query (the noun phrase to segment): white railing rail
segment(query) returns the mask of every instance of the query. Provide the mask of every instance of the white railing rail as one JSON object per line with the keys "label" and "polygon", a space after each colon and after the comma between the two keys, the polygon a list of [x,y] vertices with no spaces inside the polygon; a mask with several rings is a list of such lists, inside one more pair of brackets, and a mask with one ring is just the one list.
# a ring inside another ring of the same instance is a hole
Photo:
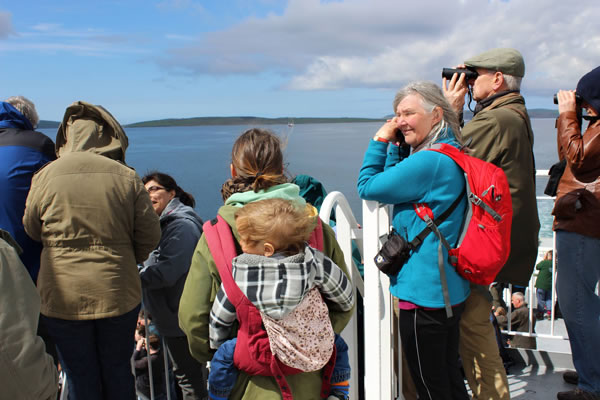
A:
{"label": "white railing rail", "polygon": [[363,201],[363,213],[364,279],[365,287],[364,306],[365,310],[364,314],[365,334],[364,342],[365,354],[365,374],[364,378],[366,391],[365,399],[403,399],[401,391],[401,354],[397,332],[397,319],[393,311],[393,304],[392,297],[389,291],[389,278],[380,272],[375,265],[374,258],[381,247],[381,239],[388,235],[391,224],[391,207],[372,201]]}
{"label": "white railing rail", "polygon": [[[538,274],[535,269],[527,286],[527,295],[529,307],[529,327],[528,332],[517,332],[512,330],[510,306],[507,311],[508,321],[508,329],[502,331],[502,333],[519,336],[524,336],[548,339],[568,340],[568,336],[559,335],[555,335],[557,297],[556,290],[556,256],[556,235],[553,231],[551,243],[541,241],[538,250],[538,256],[536,261],[536,265],[543,259],[548,250],[552,250],[553,254],[552,261],[552,282],[551,303],[550,334],[533,332],[534,326],[533,322],[534,318],[534,310],[537,304],[537,300],[535,282],[537,278]],[[504,295],[504,299],[507,305],[511,304],[511,300],[513,289],[511,284]],[[536,170],[536,177],[548,177],[549,170]],[[554,197],[544,195],[535,197],[539,201],[554,201]]]}
{"label": "white railing rail", "polygon": [[[332,192],[327,195],[322,204],[320,210],[320,217],[324,223],[329,223],[332,210],[335,210],[336,224],[336,234],[338,243],[343,252],[346,265],[347,265],[353,285],[354,294],[354,298],[357,299],[357,292],[364,298],[364,285],[363,280],[357,267],[352,258],[353,242],[358,246],[360,252],[363,253],[363,233],[352,212],[348,202],[341,192]],[[349,348],[349,359],[352,370],[350,382],[350,399],[355,400],[359,399],[358,392],[358,356],[359,342],[357,324],[358,324],[356,311],[341,335],[347,343]]]}
{"label": "white railing rail", "polygon": [[[400,339],[397,331],[398,321],[393,309],[393,301],[389,289],[389,278],[380,272],[374,264],[374,259],[390,229],[391,223],[391,206],[372,201],[362,201],[363,221],[362,229],[356,220],[344,195],[339,192],[331,192],[325,199],[321,207],[320,216],[324,223],[329,223],[332,210],[335,210],[337,240],[341,248],[352,279],[355,296],[358,292],[364,298],[364,344],[365,364],[364,385],[365,389],[364,398],[368,400],[394,399],[403,400],[402,389],[402,369]],[[556,294],[556,251],[554,251],[552,270],[552,299],[551,334],[540,334],[533,332],[532,324],[535,293],[535,279],[537,274],[533,275],[529,283],[530,327],[529,332],[518,332],[510,330],[510,315],[508,330],[502,332],[508,334],[565,340],[569,338],[554,333]],[[357,319],[356,313],[342,333],[349,347],[349,355],[352,372],[350,398],[354,400],[358,399],[358,375],[354,372],[358,370],[358,349],[360,345],[357,335]],[[364,281],[352,257],[353,243],[359,248],[364,264]],[[546,243],[540,243],[537,265],[547,250],[555,249],[555,235],[550,246]],[[509,285],[508,293],[504,294],[505,301],[509,304],[513,285]],[[538,170],[536,176],[547,176],[548,170]],[[538,200],[550,201],[554,198],[547,196],[537,196]]]}

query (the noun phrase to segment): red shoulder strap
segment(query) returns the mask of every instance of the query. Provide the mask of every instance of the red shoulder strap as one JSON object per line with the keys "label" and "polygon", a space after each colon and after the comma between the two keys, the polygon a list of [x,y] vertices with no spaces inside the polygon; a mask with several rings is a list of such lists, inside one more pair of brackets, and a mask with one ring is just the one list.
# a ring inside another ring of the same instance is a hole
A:
{"label": "red shoulder strap", "polygon": [[317,225],[311,233],[309,240],[309,245],[314,248],[322,252],[324,251],[323,231],[322,220],[317,215]]}
{"label": "red shoulder strap", "polygon": [[203,226],[203,232],[207,242],[208,247],[214,260],[229,300],[232,304],[237,305],[244,295],[243,294],[234,280],[232,274],[232,259],[238,255],[235,245],[235,241],[230,228],[226,221],[219,215],[215,219],[205,222]]}

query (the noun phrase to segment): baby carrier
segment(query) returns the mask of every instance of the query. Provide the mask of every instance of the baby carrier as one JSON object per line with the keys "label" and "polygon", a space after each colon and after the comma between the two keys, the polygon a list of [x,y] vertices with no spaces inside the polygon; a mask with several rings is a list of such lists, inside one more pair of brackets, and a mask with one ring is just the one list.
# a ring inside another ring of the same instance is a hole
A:
{"label": "baby carrier", "polygon": [[[241,291],[233,278],[232,271],[232,259],[238,255],[236,249],[235,242],[230,227],[220,215],[204,224],[203,231],[209,248],[218,270],[229,301],[235,306],[239,325],[234,356],[234,365],[240,370],[250,375],[273,376],[278,384],[284,400],[293,400],[292,393],[284,376],[304,372],[298,369],[290,367],[281,362],[271,351],[268,334],[264,328],[260,312]],[[329,392],[331,378],[335,364],[336,350],[334,345],[331,356],[323,370],[321,396],[326,397]],[[321,220],[317,218],[318,224],[311,234],[309,241],[310,246],[319,250],[323,251],[323,230]]]}

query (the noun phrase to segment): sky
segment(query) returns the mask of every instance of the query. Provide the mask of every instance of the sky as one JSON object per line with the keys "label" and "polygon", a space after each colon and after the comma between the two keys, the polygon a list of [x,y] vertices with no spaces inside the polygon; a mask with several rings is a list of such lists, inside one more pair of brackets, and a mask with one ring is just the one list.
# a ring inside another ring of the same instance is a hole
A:
{"label": "sky", "polygon": [[600,0],[525,0],[213,0],[104,0],[100,1],[26,0],[22,1],[0,1],[0,99],[15,95],[24,95],[34,102],[42,119],[59,121],[68,105],[79,99],[104,106],[123,124],[155,119],[212,116],[306,117],[358,117],[379,118],[392,113],[392,99],[399,88],[413,80],[430,80],[441,84],[441,68],[455,66],[472,56],[494,47],[514,47],[523,54],[527,71],[521,88],[529,108],[553,108],[552,95],[559,89],[574,89],[581,76],[600,64]]}

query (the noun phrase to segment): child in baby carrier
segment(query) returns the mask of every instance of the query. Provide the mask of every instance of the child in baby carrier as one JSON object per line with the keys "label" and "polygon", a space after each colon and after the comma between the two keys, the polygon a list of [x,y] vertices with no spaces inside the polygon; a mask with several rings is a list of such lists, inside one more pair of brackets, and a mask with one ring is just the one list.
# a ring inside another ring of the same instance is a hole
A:
{"label": "child in baby carrier", "polygon": [[[330,399],[347,399],[349,395],[350,366],[348,359],[348,347],[342,338],[334,333],[328,313],[328,306],[345,312],[353,307],[353,293],[351,284],[341,269],[320,251],[308,246],[307,241],[314,227],[314,219],[309,216],[305,208],[283,199],[268,199],[250,203],[236,212],[235,217],[239,240],[243,253],[232,260],[232,274],[236,284],[245,296],[258,310],[268,337],[268,346],[277,365],[283,364],[281,371],[289,367],[299,373],[331,368],[334,372],[324,373],[324,377],[330,376],[330,382],[323,382],[330,391],[321,394]],[[209,337],[211,347],[217,350],[211,362],[211,368],[208,380],[210,398],[219,400],[228,398],[235,384],[240,369],[244,369],[238,359],[252,357],[260,359],[262,355],[248,355],[246,350],[235,348],[240,337],[228,340],[233,323],[238,318],[231,292],[222,284],[210,313]],[[284,398],[288,397],[284,391],[286,384],[284,379],[277,379]]]}

